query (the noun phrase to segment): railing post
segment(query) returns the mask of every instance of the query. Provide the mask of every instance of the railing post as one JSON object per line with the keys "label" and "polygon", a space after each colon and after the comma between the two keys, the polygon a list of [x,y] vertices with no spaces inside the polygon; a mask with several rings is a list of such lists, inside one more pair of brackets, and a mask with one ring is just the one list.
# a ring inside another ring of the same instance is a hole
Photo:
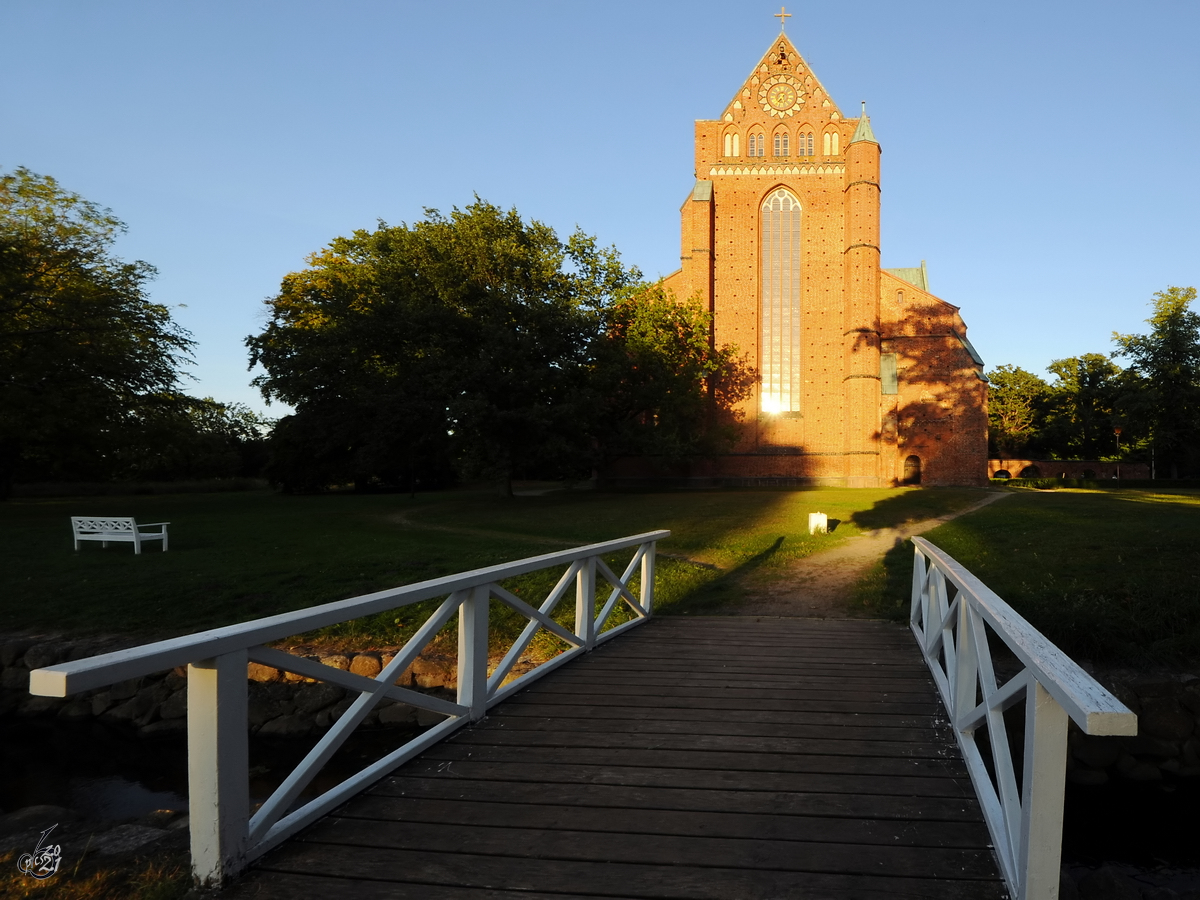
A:
{"label": "railing post", "polygon": [[487,707],[488,627],[489,623],[490,585],[481,585],[472,589],[459,608],[458,674],[457,703],[470,709],[469,717],[473,722],[485,717]]}
{"label": "railing post", "polygon": [[640,588],[640,602],[647,614],[653,614],[653,603],[656,557],[656,542],[652,541],[646,544],[641,563]]}
{"label": "railing post", "polygon": [[247,651],[243,649],[189,664],[187,684],[188,714],[189,821],[193,876],[198,885],[217,886],[243,868],[247,849],[249,802],[247,716]]}
{"label": "railing post", "polygon": [[583,646],[587,652],[595,647],[595,582],[596,562],[595,557],[588,557],[579,570],[576,580],[575,634],[583,640]]}
{"label": "railing post", "polygon": [[1026,714],[1021,841],[1019,869],[1021,888],[1019,900],[1056,896],[1060,878],[1061,844],[1065,786],[1068,714],[1040,683],[1033,679],[1026,695]]}

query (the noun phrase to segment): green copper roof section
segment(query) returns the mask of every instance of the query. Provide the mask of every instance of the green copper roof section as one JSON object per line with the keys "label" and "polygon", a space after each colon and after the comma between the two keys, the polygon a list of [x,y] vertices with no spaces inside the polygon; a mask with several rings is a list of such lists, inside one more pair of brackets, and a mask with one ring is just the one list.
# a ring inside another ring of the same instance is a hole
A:
{"label": "green copper roof section", "polygon": [[864,100],[862,103],[862,113],[857,127],[851,139],[850,143],[854,143],[864,141],[878,143],[873,133],[866,111],[866,105]]}
{"label": "green copper roof section", "polygon": [[926,264],[923,259],[921,267],[896,268],[883,269],[890,274],[907,282],[924,291],[929,292]]}

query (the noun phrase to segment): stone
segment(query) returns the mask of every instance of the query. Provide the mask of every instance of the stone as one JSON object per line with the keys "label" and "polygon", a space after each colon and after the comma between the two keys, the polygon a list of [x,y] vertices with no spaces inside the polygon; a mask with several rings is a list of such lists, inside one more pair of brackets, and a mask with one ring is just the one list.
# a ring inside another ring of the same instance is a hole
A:
{"label": "stone", "polygon": [[17,715],[23,717],[38,717],[54,713],[67,702],[65,698],[59,698],[39,696],[28,696],[21,700],[17,708]]}
{"label": "stone", "polygon": [[27,650],[36,643],[34,639],[26,638],[14,638],[6,641],[0,646],[0,666],[7,667],[17,665]]}
{"label": "stone", "polygon": [[349,670],[350,666],[350,659],[346,656],[342,654],[333,654],[320,658],[320,662],[325,665],[344,671]]}
{"label": "stone", "polygon": [[1143,701],[1148,698],[1165,698],[1172,697],[1180,693],[1182,689],[1182,684],[1178,679],[1168,676],[1160,676],[1149,675],[1139,677],[1130,682],[1129,686],[1138,696]]}
{"label": "stone", "polygon": [[1182,705],[1195,715],[1200,716],[1200,689],[1194,686],[1190,686],[1180,694],[1179,700]]}
{"label": "stone", "polygon": [[1138,719],[1138,734],[1173,741],[1184,740],[1193,733],[1195,726],[1193,715],[1188,711],[1174,698],[1145,698],[1142,704],[1143,710]]}
{"label": "stone", "polygon": [[1137,883],[1111,866],[1105,865],[1081,878],[1078,883],[1078,895],[1081,900],[1142,900],[1142,895]]}
{"label": "stone", "polygon": [[439,724],[447,718],[445,715],[424,709],[417,709],[417,724],[421,727],[431,727]]}
{"label": "stone", "polygon": [[1127,685],[1118,683],[1112,686],[1111,692],[1123,704],[1136,714],[1140,714],[1141,708],[1141,703],[1136,693]]}
{"label": "stone", "polygon": [[1159,738],[1139,734],[1139,735],[1122,739],[1125,752],[1139,756],[1172,757],[1180,755],[1180,748],[1176,743]]}
{"label": "stone", "polygon": [[172,822],[168,827],[169,830],[181,830],[189,828],[190,824],[190,815],[186,814]]}
{"label": "stone", "polygon": [[250,681],[265,683],[275,682],[281,679],[281,673],[279,669],[258,663],[254,662],[249,662],[247,668],[247,676]]}
{"label": "stone", "polygon": [[57,714],[59,718],[79,720],[93,717],[91,700],[74,699],[59,709]]}
{"label": "stone", "polygon": [[120,682],[111,686],[109,690],[112,699],[116,701],[125,700],[134,697],[142,687],[143,678],[134,678]]}
{"label": "stone", "polygon": [[[414,685],[413,666],[411,663],[394,681],[395,686],[408,687]],[[396,655],[388,652],[381,655],[381,665],[384,669],[390,664]]]}
{"label": "stone", "polygon": [[418,721],[418,712],[416,708],[403,703],[396,703],[378,711],[378,720],[381,725],[388,726],[407,726],[416,725]]}
{"label": "stone", "polygon": [[349,665],[349,671],[355,674],[370,678],[374,678],[382,669],[381,659],[379,655],[374,653],[362,653],[354,656]]}
{"label": "stone", "polygon": [[295,708],[298,713],[314,713],[339,701],[346,695],[346,691],[338,686],[325,683],[319,683],[310,687],[305,687],[296,694]]}
{"label": "stone", "polygon": [[161,704],[158,711],[160,717],[165,720],[174,719],[179,719],[185,717],[187,712],[187,690],[179,690],[172,694],[165,700]]}
{"label": "stone", "polygon": [[413,663],[413,674],[416,685],[422,688],[455,687],[457,679],[457,661],[453,658],[442,656],[420,656]]}
{"label": "stone", "polygon": [[179,673],[174,669],[165,675],[163,682],[173,691],[185,688],[187,684],[187,676]]}
{"label": "stone", "polygon": [[93,695],[91,699],[91,708],[93,716],[100,716],[114,704],[109,691],[102,691]]}
{"label": "stone", "polygon": [[314,724],[313,720],[310,716],[292,714],[278,717],[264,723],[257,733],[258,736],[295,737],[307,735],[311,731]]}
{"label": "stone", "polygon": [[259,696],[250,698],[247,707],[247,717],[249,726],[264,726],[269,722],[292,714],[295,709],[295,703],[288,699],[277,699]]}
{"label": "stone", "polygon": [[1143,900],[1179,900],[1180,895],[1173,889],[1166,887],[1151,887],[1143,890]]}
{"label": "stone", "polygon": [[1077,766],[1068,770],[1066,774],[1067,780],[1074,784],[1089,786],[1096,786],[1105,784],[1109,782],[1109,775],[1103,770],[1090,768],[1082,766]]}
{"label": "stone", "polygon": [[1110,737],[1090,736],[1077,732],[1070,737],[1071,753],[1074,758],[1084,764],[1094,769],[1105,769],[1115,764],[1120,755],[1124,752],[1120,742]]}
{"label": "stone", "polygon": [[30,830],[40,830],[52,825],[75,821],[79,818],[79,814],[69,809],[53,805],[44,804],[24,807],[16,811],[0,817],[0,835]]}
{"label": "stone", "polygon": [[46,667],[65,660],[71,645],[55,641],[35,644],[27,649],[24,654],[23,663],[30,670]]}
{"label": "stone", "polygon": [[141,719],[149,714],[158,705],[148,693],[139,693],[139,694],[105,712],[104,717],[116,721],[127,721],[131,722]]}
{"label": "stone", "polygon": [[185,718],[172,718],[170,719],[160,719],[152,723],[141,726],[138,730],[139,737],[152,737],[185,733],[187,729],[187,722]]}
{"label": "stone", "polygon": [[16,690],[27,692],[29,687],[30,675],[30,671],[22,667],[11,666],[5,668],[0,676],[0,687],[6,690]]}
{"label": "stone", "polygon": [[1078,888],[1067,870],[1064,868],[1060,870],[1059,896],[1059,900],[1079,900],[1079,893]]}
{"label": "stone", "polygon": [[101,855],[113,855],[127,853],[163,838],[170,833],[165,829],[133,824],[125,824],[93,837],[91,843],[91,849]]}
{"label": "stone", "polygon": [[1162,772],[1157,765],[1147,762],[1137,762],[1134,766],[1127,770],[1122,772],[1122,776],[1128,780],[1136,782],[1145,782],[1162,781]]}
{"label": "stone", "polygon": [[1173,774],[1178,774],[1182,767],[1178,758],[1169,758],[1158,763],[1158,767],[1161,771]]}

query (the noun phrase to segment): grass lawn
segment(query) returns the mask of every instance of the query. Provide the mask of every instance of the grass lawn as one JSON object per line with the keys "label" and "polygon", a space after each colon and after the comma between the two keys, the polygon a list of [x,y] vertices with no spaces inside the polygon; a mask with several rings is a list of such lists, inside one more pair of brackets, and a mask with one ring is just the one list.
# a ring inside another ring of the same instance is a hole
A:
{"label": "grass lawn", "polygon": [[[738,600],[748,582],[776,577],[786,563],[868,529],[922,519],[969,505],[982,495],[970,489],[818,490],[802,491],[742,491],[627,494],[579,491],[507,499],[468,490],[418,495],[350,495],[294,496],[265,492],[10,500],[0,505],[6,564],[0,572],[0,630],[36,629],[54,632],[128,634],[157,639],[237,622],[560,549],[661,528],[672,529],[672,537],[660,545],[658,610],[664,614],[710,611]],[[154,545],[136,557],[130,545],[84,544],[79,552],[72,551],[69,515],[132,515],[144,522],[171,521],[171,550],[164,554]],[[365,644],[397,643],[421,623],[411,609],[344,626],[325,636]],[[821,511],[841,522],[831,535],[807,536],[807,513]],[[509,586],[532,600],[559,575],[548,573]],[[559,607],[568,615],[574,606],[565,600]]]}
{"label": "grass lawn", "polygon": [[[1100,662],[1140,665],[1175,664],[1200,660],[1200,490],[1121,490],[1021,491],[976,513],[953,521],[923,535],[965,566],[1071,656]],[[893,550],[859,587],[859,600],[879,614],[907,619],[912,567],[912,546]]]}

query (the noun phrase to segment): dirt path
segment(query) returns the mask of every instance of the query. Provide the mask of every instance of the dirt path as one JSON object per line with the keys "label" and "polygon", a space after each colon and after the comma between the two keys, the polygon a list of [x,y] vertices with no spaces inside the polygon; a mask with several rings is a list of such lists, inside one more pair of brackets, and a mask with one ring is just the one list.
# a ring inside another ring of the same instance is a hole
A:
{"label": "dirt path", "polygon": [[964,509],[939,517],[908,524],[898,528],[879,529],[851,539],[847,543],[795,562],[784,577],[770,585],[750,590],[746,600],[730,611],[735,615],[764,616],[847,617],[850,594],[854,586],[870,567],[895,545],[960,516],[973,512],[1010,495],[1006,492],[989,493],[978,502]]}

